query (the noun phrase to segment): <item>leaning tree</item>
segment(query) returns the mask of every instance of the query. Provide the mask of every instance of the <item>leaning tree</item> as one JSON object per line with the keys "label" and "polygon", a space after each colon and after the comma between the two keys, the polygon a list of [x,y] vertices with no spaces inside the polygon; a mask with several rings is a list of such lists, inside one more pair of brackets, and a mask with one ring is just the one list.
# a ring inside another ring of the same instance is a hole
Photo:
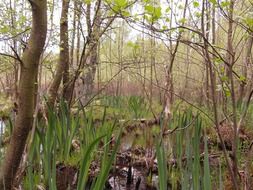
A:
{"label": "leaning tree", "polygon": [[0,189],[11,190],[20,162],[24,149],[29,132],[32,126],[37,90],[36,84],[38,73],[38,69],[40,61],[40,57],[42,53],[46,38],[47,30],[47,0],[28,0],[31,6],[32,16],[32,25],[30,37],[28,44],[23,54],[22,58],[20,62],[21,68],[21,73],[18,88],[19,99],[18,100],[18,113],[17,117],[15,121],[15,127],[12,134],[10,143],[7,150],[4,161],[1,168],[0,172]]}

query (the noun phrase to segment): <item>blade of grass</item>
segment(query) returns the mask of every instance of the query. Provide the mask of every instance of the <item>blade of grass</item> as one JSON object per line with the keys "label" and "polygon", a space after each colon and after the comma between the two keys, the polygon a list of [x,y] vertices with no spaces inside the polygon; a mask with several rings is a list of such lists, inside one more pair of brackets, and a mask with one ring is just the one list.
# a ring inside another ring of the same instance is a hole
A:
{"label": "blade of grass", "polygon": [[163,143],[157,143],[156,147],[157,157],[158,165],[159,187],[160,190],[167,190],[167,164],[165,152],[164,148]]}
{"label": "blade of grass", "polygon": [[88,172],[89,167],[91,162],[91,152],[94,151],[95,146],[99,143],[101,139],[105,137],[106,136],[101,136],[96,139],[90,144],[85,152],[84,157],[83,157],[79,173],[78,179],[77,190],[83,190],[85,186],[87,180]]}
{"label": "blade of grass", "polygon": [[203,179],[204,183],[204,190],[211,190],[211,177],[209,163],[209,159],[208,148],[207,143],[207,139],[205,136],[205,142],[204,140],[205,145],[203,146],[205,146],[204,150],[205,148],[204,153],[205,153],[204,156],[204,181]]}

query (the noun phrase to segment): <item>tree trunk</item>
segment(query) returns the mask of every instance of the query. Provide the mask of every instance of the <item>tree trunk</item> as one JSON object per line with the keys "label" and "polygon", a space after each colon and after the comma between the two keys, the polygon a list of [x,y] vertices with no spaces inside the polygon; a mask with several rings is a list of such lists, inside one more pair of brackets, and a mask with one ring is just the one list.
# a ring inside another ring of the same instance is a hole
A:
{"label": "tree trunk", "polygon": [[74,51],[75,47],[76,31],[77,15],[78,7],[78,3],[76,0],[74,3],[74,11],[73,18],[74,16],[73,21],[73,29],[71,43],[70,58],[70,64],[73,68],[74,60]]}
{"label": "tree trunk", "polygon": [[[174,46],[171,39],[170,42],[170,50],[169,48],[170,56],[170,61],[168,65],[166,67],[166,80],[165,84],[164,103],[163,114],[164,118],[163,123],[163,130],[164,130],[172,116],[171,109],[173,101],[174,90],[173,83],[173,67],[178,49],[179,45],[182,35],[182,31],[180,31],[175,45]],[[188,0],[186,0],[183,12],[183,19],[187,18],[186,17],[186,12],[188,4]],[[172,17],[172,12],[171,14],[171,19]],[[173,25],[169,26],[172,27],[172,26]]]}
{"label": "tree trunk", "polygon": [[[251,55],[253,43],[253,38],[251,32],[247,40],[246,49],[245,47],[246,53],[243,67],[242,71],[243,70],[242,76],[246,78],[244,79],[248,82],[246,83],[242,81],[241,81],[240,85],[239,100],[240,102],[243,101],[244,97],[246,97],[246,100],[248,96],[247,96],[250,92],[252,87],[252,75],[251,70],[252,72],[251,63]],[[246,87],[250,86],[249,90],[248,89],[248,88]],[[249,93],[247,92],[249,91]]]}
{"label": "tree trunk", "polygon": [[[19,72],[19,64],[17,60],[15,59],[13,64],[14,66],[14,79],[13,90],[12,94],[14,92],[13,96],[15,101],[17,100],[18,96],[18,88]],[[12,30],[15,30],[16,20],[16,1],[13,1],[13,4],[12,2],[12,0],[10,0],[10,5],[11,21],[11,26]],[[15,51],[14,54],[15,56],[15,52],[18,52],[18,48],[17,39],[14,38],[13,41],[13,51]],[[12,8],[12,3],[13,5],[13,7]]]}
{"label": "tree trunk", "polygon": [[93,92],[94,88],[94,82],[98,61],[98,44],[100,36],[101,18],[101,14],[100,5],[97,4],[98,7],[96,8],[97,12],[94,19],[94,23],[91,23],[91,13],[90,8],[91,10],[91,4],[87,4],[87,13],[86,18],[87,22],[87,26],[89,34],[88,36],[89,40],[88,45],[88,52],[90,52],[88,56],[87,57],[86,61],[84,64],[84,68],[88,69],[86,71],[80,78],[81,79],[78,84],[78,88],[77,95],[80,99],[81,103],[84,105],[88,102]]}
{"label": "tree trunk", "polygon": [[228,17],[229,17],[227,43],[227,60],[226,60],[229,65],[228,66],[228,78],[230,83],[231,93],[232,109],[233,114],[232,118],[234,133],[233,137],[232,152],[232,162],[233,170],[237,186],[239,181],[238,176],[238,159],[237,155],[238,145],[238,140],[237,121],[237,114],[236,101],[235,88],[233,74],[233,67],[235,63],[235,54],[233,44],[233,37],[234,29],[233,25],[234,25],[233,17],[235,0],[231,0],[230,2],[229,9]]}
{"label": "tree trunk", "polygon": [[49,89],[49,96],[48,100],[49,106],[53,107],[56,100],[58,91],[62,80],[63,80],[63,97],[66,101],[69,97],[68,85],[69,81],[69,54],[68,33],[68,18],[69,0],[63,0],[62,3],[62,8],[60,24],[60,50],[59,61],[57,65],[56,73],[52,83]]}
{"label": "tree trunk", "polygon": [[36,93],[35,89],[35,83],[37,75],[40,58],[45,43],[47,30],[47,0],[29,0],[32,7],[32,19],[33,17],[31,34],[27,48],[26,48],[22,58],[21,74],[19,83],[19,87],[18,114],[15,123],[15,127],[12,134],[10,143],[6,153],[4,161],[1,168],[0,179],[0,189],[10,190],[14,181],[17,170],[19,166],[29,132],[32,126],[33,121],[34,105],[35,104],[34,99]]}
{"label": "tree trunk", "polygon": [[87,102],[88,102],[92,95],[94,87],[94,82],[96,71],[96,69],[98,61],[97,53],[98,45],[95,45],[94,50],[93,49],[90,55],[87,59],[87,65],[86,67],[87,71],[84,75],[80,77],[82,81],[80,85],[81,85],[79,89],[80,90],[82,90],[78,92],[81,94],[80,102],[81,101],[84,106]]}

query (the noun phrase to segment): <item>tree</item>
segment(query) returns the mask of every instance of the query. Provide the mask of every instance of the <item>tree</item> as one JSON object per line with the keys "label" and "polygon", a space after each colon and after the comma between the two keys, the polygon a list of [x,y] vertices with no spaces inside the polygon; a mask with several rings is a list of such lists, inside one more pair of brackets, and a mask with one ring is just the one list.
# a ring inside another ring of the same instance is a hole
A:
{"label": "tree", "polygon": [[57,65],[56,72],[55,76],[51,85],[49,89],[49,98],[48,100],[49,106],[53,107],[54,105],[61,82],[63,79],[63,99],[68,100],[70,95],[69,94],[68,88],[69,82],[69,57],[68,28],[68,18],[69,0],[62,0],[62,9],[60,23],[60,46],[59,44],[60,50],[59,61]]}
{"label": "tree", "polygon": [[42,53],[46,38],[47,28],[47,0],[29,0],[31,6],[32,14],[32,26],[31,33],[28,44],[26,48],[22,57],[21,66],[21,72],[19,84],[18,89],[19,93],[18,104],[18,114],[15,123],[15,127],[12,134],[10,143],[7,150],[4,161],[1,168],[0,179],[0,189],[10,190],[14,182],[16,172],[17,172],[24,149],[26,143],[27,137],[32,126],[35,103],[34,99],[36,95],[36,81],[38,73],[38,69],[40,60],[40,57]]}
{"label": "tree", "polygon": [[101,14],[101,4],[102,2],[100,0],[96,2],[95,15],[93,19],[92,18],[93,22],[91,20],[91,3],[87,3],[87,9],[86,18],[88,33],[88,43],[87,41],[88,50],[90,53],[87,57],[85,65],[85,69],[87,69],[87,72],[82,73],[81,77],[81,85],[79,85],[79,92],[81,91],[85,93],[85,95],[80,98],[81,101],[84,106],[88,101],[93,91],[94,85],[94,81],[97,67],[98,63],[98,52],[99,42],[100,36],[99,36],[101,28],[102,21]]}

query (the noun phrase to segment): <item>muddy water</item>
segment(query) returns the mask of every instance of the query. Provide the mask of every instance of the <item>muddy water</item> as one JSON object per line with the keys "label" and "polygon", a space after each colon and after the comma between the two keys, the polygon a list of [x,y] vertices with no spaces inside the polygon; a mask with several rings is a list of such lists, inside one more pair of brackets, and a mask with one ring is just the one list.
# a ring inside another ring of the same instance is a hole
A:
{"label": "muddy water", "polygon": [[[155,126],[150,128],[139,128],[130,132],[124,135],[121,140],[121,144],[120,148],[121,158],[117,160],[116,172],[111,175],[108,181],[112,189],[113,190],[154,190],[158,189],[158,175],[152,171],[152,175],[148,175],[148,166],[146,158],[151,157],[154,152],[155,143],[155,139],[158,134],[159,130],[159,126]],[[134,167],[131,167],[131,183],[127,186],[127,181],[129,178],[129,173],[130,165]],[[149,156],[149,152],[153,152],[150,154]]]}
{"label": "muddy water", "polygon": [[120,170],[120,173],[115,174],[115,175],[110,177],[109,179],[109,183],[113,190],[153,190],[158,189],[158,176],[154,174],[153,173],[152,178],[148,185],[147,181],[148,179],[147,175],[144,168],[140,167],[139,168],[135,167],[131,168],[132,172],[131,184],[128,185],[127,183],[128,173],[129,168],[125,167]]}

